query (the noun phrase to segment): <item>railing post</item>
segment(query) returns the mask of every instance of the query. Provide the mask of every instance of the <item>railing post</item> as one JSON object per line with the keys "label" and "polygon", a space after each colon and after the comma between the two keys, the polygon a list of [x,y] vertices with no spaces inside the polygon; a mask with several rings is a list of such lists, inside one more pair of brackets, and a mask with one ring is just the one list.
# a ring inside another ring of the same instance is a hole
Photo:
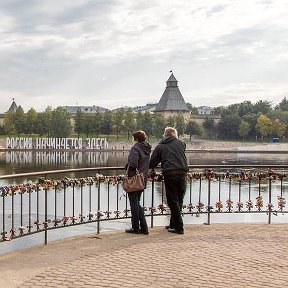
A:
{"label": "railing post", "polygon": [[5,196],[6,198],[4,191],[2,191],[3,205],[3,209],[2,207],[3,211],[3,229],[2,240],[5,241],[5,233],[6,235],[5,226]]}
{"label": "railing post", "polygon": [[39,231],[39,187],[37,187],[36,192],[36,219],[37,227],[37,231]]}
{"label": "railing post", "polygon": [[81,213],[80,218],[80,222],[82,223],[84,218],[83,209],[83,184],[81,181],[80,192],[80,215]]}
{"label": "railing post", "polygon": [[208,181],[208,198],[207,211],[208,209],[207,214],[207,223],[204,224],[209,225],[210,225],[210,221],[211,215],[210,211],[211,209],[211,180],[209,176]]}
{"label": "railing post", "polygon": [[[155,184],[154,186],[155,181],[156,180],[152,179],[152,189],[151,193],[152,191],[151,196],[152,194],[151,198],[152,196],[151,203],[151,226],[150,224],[151,228],[153,228],[154,222],[154,217],[153,219],[154,211],[154,190]],[[163,186],[163,181],[162,184]]]}
{"label": "railing post", "polygon": [[58,223],[57,225],[57,200],[56,185],[54,188],[54,227],[57,227]]}
{"label": "railing post", "polygon": [[14,215],[15,217],[14,213],[15,215],[14,208],[14,203],[15,205],[14,200],[15,193],[13,191],[12,196],[12,225],[10,233],[11,231],[11,238],[14,238],[15,236],[14,231],[15,227],[14,223],[15,225],[14,221],[15,221]]}
{"label": "railing post", "polygon": [[[47,245],[48,239],[48,230],[47,232],[48,228],[48,189],[49,188],[45,187],[45,215],[44,228],[45,232],[44,230],[45,238],[45,245]],[[45,179],[47,179],[47,175],[45,175]]]}
{"label": "railing post", "polygon": [[108,220],[109,218],[110,220],[110,185],[108,180],[107,185],[107,216],[106,214]]}
{"label": "railing post", "polygon": [[101,215],[99,214],[101,214],[100,209],[100,181],[99,179],[98,188],[98,193],[97,197],[98,195],[97,199],[98,197],[97,202],[97,234],[101,233],[100,232],[100,219]]}
{"label": "railing post", "polygon": [[31,231],[31,227],[32,229],[31,221],[32,217],[31,216],[31,193],[33,192],[29,191],[28,194],[29,192],[28,196],[29,200],[29,205],[28,203],[29,207],[29,213],[28,211],[29,215],[28,221],[29,225],[28,223],[28,230],[30,235]]}
{"label": "railing post", "polygon": [[272,181],[269,177],[269,184],[268,199],[268,203],[269,201],[268,206],[268,224],[271,224],[271,216],[272,204],[271,205],[272,198],[272,194],[271,196],[272,192],[271,190],[272,186]]}
{"label": "railing post", "polygon": [[76,218],[75,213],[75,184],[73,181],[72,190],[72,223],[75,224],[75,216]]}

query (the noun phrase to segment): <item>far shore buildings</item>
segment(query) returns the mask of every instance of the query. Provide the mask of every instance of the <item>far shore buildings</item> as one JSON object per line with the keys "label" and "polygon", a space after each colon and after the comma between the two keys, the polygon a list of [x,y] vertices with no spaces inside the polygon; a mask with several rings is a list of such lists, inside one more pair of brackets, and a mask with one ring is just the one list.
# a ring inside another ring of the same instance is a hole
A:
{"label": "far shore buildings", "polygon": [[103,107],[92,105],[94,106],[60,106],[63,108],[70,114],[72,115],[76,115],[77,111],[80,110],[82,112],[87,113],[91,113],[104,112],[108,110],[110,110]]}
{"label": "far shore buildings", "polygon": [[213,114],[214,110],[214,108],[209,106],[201,106],[197,108],[199,115],[209,115]]}
{"label": "far shore buildings", "polygon": [[[198,115],[192,114],[185,101],[182,95],[178,86],[178,82],[171,70],[171,74],[169,78],[166,82],[166,87],[158,103],[149,103],[144,106],[137,106],[133,108],[134,113],[140,112],[161,113],[165,118],[169,118],[170,116],[183,115],[185,122],[187,122],[190,120],[196,121],[198,124],[202,124],[206,118],[210,118],[215,120],[215,122],[219,122],[220,118],[220,115],[213,115],[214,108],[207,106],[202,106],[198,107]],[[63,108],[69,113],[73,116],[75,116],[78,110],[79,110],[85,113],[91,113],[104,112],[110,109],[94,105],[92,106],[78,106],[60,106]],[[15,112],[18,107],[13,97],[12,103],[8,111],[13,111]],[[5,113],[0,115],[0,125],[2,125]]]}

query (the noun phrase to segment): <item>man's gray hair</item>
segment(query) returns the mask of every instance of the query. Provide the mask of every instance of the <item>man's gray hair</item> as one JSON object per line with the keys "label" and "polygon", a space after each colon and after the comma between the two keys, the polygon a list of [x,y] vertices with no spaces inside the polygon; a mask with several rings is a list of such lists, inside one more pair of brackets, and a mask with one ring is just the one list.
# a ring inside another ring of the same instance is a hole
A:
{"label": "man's gray hair", "polygon": [[164,137],[174,137],[178,138],[178,133],[176,129],[172,127],[166,127],[164,131]]}

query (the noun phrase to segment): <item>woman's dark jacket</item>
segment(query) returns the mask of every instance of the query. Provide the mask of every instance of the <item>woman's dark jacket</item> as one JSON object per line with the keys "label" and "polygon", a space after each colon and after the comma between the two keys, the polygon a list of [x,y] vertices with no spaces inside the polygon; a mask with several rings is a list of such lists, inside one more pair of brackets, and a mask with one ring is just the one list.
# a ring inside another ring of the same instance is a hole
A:
{"label": "woman's dark jacket", "polygon": [[149,163],[151,150],[151,146],[148,142],[142,141],[144,142],[136,142],[132,147],[129,153],[128,158],[128,162],[126,166],[126,170],[127,168],[128,163],[129,165],[128,176],[134,176],[136,173],[136,167],[139,172],[144,174],[146,184],[148,176]]}
{"label": "woman's dark jacket", "polygon": [[175,137],[166,137],[157,145],[151,156],[150,163],[150,168],[155,168],[161,162],[162,171],[164,175],[173,174],[185,174],[189,171],[188,167],[186,155],[185,156],[186,145],[184,142]]}

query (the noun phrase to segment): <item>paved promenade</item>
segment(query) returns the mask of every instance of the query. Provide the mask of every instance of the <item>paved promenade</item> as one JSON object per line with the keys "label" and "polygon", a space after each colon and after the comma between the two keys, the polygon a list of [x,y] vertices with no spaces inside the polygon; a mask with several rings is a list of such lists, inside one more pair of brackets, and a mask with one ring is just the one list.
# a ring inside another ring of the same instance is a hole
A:
{"label": "paved promenade", "polygon": [[152,228],[149,236],[126,234],[122,232],[106,233],[81,236],[75,238],[63,240],[7,254],[0,257],[0,287],[80,287],[168,287],[206,287],[288,287],[288,224],[213,224],[209,225],[185,225],[185,235],[181,235],[169,233],[162,227]]}

